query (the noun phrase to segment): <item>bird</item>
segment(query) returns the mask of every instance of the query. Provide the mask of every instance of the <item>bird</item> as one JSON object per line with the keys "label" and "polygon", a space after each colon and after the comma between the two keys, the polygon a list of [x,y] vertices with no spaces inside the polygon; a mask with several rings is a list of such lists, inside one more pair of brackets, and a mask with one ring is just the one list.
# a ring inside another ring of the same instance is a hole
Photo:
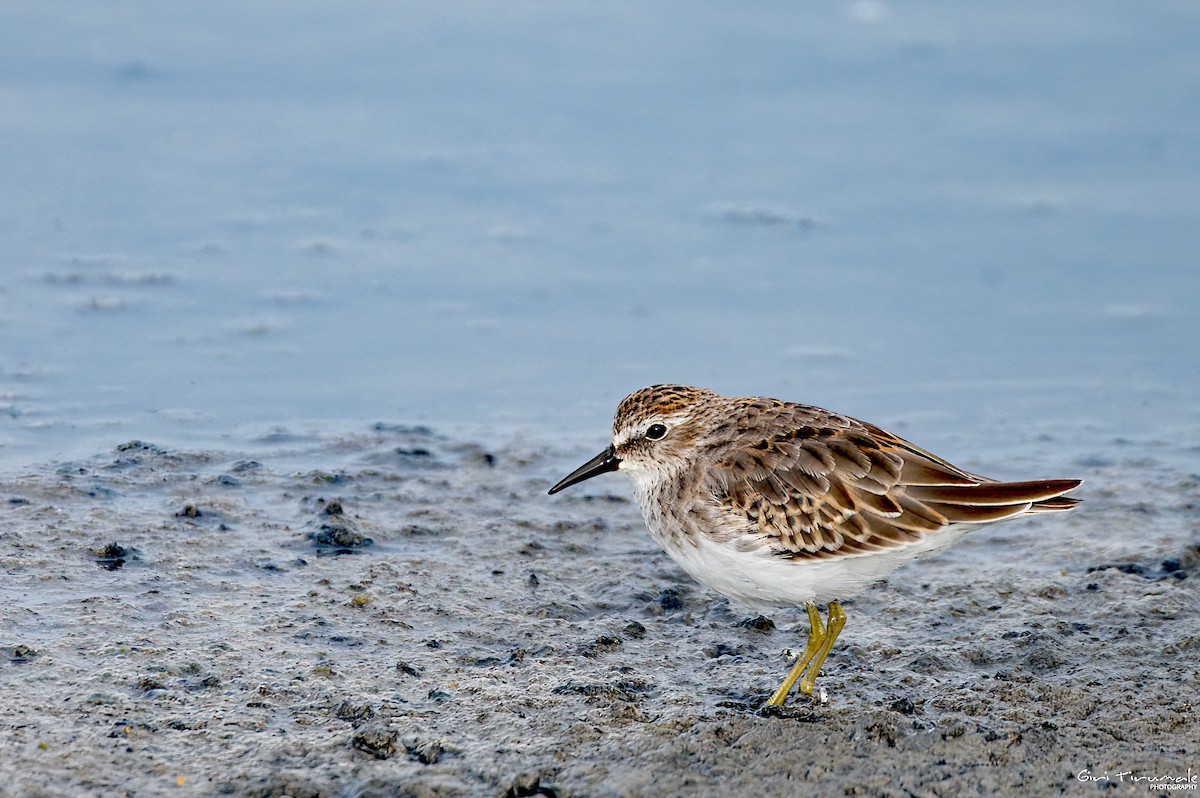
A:
{"label": "bird", "polygon": [[[945,548],[979,525],[1025,515],[1072,510],[1081,500],[1063,495],[1082,485],[1080,478],[1003,482],[970,473],[878,426],[818,407],[763,397],[727,397],[706,389],[661,383],[635,391],[621,401],[615,414],[611,445],[550,488],[549,495],[607,472],[628,472],[650,537],[694,580],[732,600],[758,610],[804,607],[810,624],[807,645],[765,707],[782,708],[798,680],[800,693],[811,696],[819,672],[848,618],[838,602],[870,586],[912,558]],[[827,604],[827,617],[821,618],[819,604]]]}

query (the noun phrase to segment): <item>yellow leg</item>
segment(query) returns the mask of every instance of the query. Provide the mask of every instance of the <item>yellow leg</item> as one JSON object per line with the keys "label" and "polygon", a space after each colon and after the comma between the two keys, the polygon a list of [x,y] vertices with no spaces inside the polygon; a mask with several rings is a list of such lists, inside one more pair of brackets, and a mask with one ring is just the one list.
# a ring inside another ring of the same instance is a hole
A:
{"label": "yellow leg", "polygon": [[810,623],[809,639],[805,650],[799,658],[784,681],[767,702],[767,706],[782,707],[793,686],[803,673],[805,669],[821,647],[826,636],[825,628],[815,605],[811,602],[806,605]]}
{"label": "yellow leg", "polygon": [[807,695],[811,694],[817,677],[825,659],[844,626],[846,621],[846,615],[838,603],[833,601],[829,603],[827,630],[821,644],[820,648],[800,683],[800,691]]}

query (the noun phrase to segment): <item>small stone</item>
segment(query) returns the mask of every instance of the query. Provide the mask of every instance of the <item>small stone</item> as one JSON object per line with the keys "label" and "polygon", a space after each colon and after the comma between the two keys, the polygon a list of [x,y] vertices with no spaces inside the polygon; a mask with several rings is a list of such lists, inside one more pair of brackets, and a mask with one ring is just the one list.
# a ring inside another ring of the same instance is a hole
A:
{"label": "small stone", "polygon": [[167,453],[164,449],[153,444],[139,440],[134,440],[118,445],[115,450],[119,452],[139,451],[160,455]]}
{"label": "small stone", "polygon": [[13,664],[23,664],[28,662],[39,655],[38,651],[24,644],[18,644],[11,649],[9,659]]}
{"label": "small stone", "polygon": [[422,742],[417,740],[405,742],[406,749],[411,759],[426,765],[436,764],[446,751],[442,741],[436,740]]}
{"label": "small stone", "polygon": [[390,758],[396,751],[395,745],[398,734],[382,723],[377,722],[365,725],[359,728],[352,737],[351,742],[352,747],[368,754],[378,759],[384,760]]}
{"label": "small stone", "polygon": [[741,654],[744,649],[740,646],[735,646],[724,643],[717,643],[703,648],[701,653],[710,658],[718,658],[724,656],[735,656]]}
{"label": "small stone", "polygon": [[623,642],[622,638],[612,635],[602,635],[592,641],[582,646],[580,652],[583,656],[593,658],[597,657],[603,653],[611,651],[619,647]]}
{"label": "small stone", "polygon": [[625,637],[632,639],[640,639],[646,636],[646,627],[638,621],[632,621],[623,628],[622,632]]}
{"label": "small stone", "polygon": [[375,716],[375,712],[371,706],[366,704],[355,704],[348,700],[346,700],[337,705],[333,710],[334,716],[341,720],[352,721],[360,721],[367,720]]}
{"label": "small stone", "polygon": [[656,600],[659,606],[665,611],[669,612],[679,610],[684,608],[685,604],[679,588],[672,587],[662,590]]}
{"label": "small stone", "polygon": [[557,798],[560,794],[558,789],[541,783],[541,775],[537,773],[526,773],[516,776],[504,794],[504,798],[528,798],[532,796],[546,796],[550,798]]}
{"label": "small stone", "polygon": [[95,556],[100,559],[113,559],[122,558],[127,556],[127,550],[122,546],[116,542],[112,542],[94,551]]}
{"label": "small stone", "polygon": [[396,669],[402,673],[414,677],[420,677],[424,670],[405,661],[398,661],[396,667]]}
{"label": "small stone", "polygon": [[100,548],[93,550],[92,553],[96,558],[97,564],[106,569],[112,571],[118,570],[125,565],[127,557],[131,556],[129,552],[126,548],[115,542],[112,542]]}
{"label": "small stone", "polygon": [[766,633],[774,631],[777,628],[772,620],[762,615],[759,615],[752,618],[747,618],[737,622],[736,627],[759,632]]}
{"label": "small stone", "polygon": [[347,549],[368,546],[374,542],[347,524],[339,522],[322,523],[316,531],[309,534],[309,538],[318,545]]}

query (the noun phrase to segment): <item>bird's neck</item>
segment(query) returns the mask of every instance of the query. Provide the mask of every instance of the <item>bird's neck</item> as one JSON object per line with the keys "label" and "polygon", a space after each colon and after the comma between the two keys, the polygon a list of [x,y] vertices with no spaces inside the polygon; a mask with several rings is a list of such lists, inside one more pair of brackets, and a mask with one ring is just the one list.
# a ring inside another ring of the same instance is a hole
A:
{"label": "bird's neck", "polygon": [[692,483],[680,474],[647,471],[631,473],[636,498],[651,536],[664,548],[682,543],[674,539],[682,530],[688,527],[687,518],[696,497],[687,494],[686,486]]}

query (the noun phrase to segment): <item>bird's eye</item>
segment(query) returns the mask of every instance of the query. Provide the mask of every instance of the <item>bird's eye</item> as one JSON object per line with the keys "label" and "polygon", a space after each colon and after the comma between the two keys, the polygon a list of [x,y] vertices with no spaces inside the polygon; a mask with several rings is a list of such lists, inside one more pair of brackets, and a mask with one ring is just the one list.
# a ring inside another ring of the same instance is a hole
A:
{"label": "bird's eye", "polygon": [[664,424],[656,423],[649,426],[645,434],[646,439],[657,440],[661,439],[667,434],[668,429]]}

